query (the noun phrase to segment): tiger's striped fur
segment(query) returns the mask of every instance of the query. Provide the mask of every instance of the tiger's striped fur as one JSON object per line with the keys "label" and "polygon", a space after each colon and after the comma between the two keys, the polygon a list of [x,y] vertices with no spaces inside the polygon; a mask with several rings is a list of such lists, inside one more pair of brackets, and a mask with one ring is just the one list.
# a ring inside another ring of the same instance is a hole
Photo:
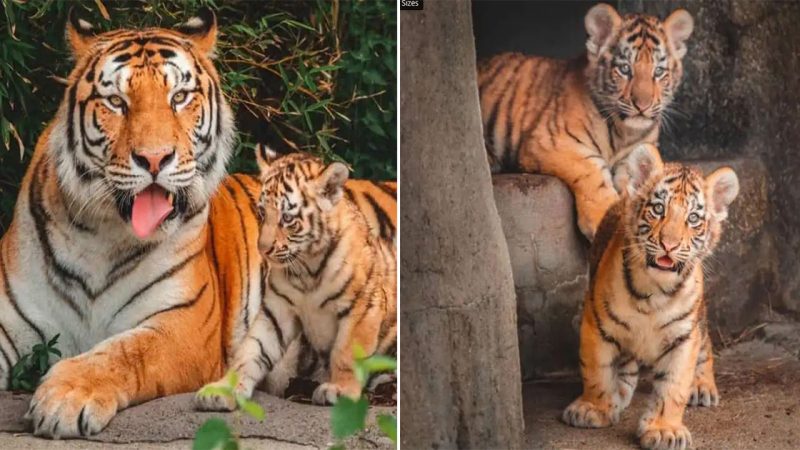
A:
{"label": "tiger's striped fur", "polygon": [[616,423],[633,396],[641,367],[651,367],[654,375],[654,392],[647,411],[641,419],[638,434],[643,448],[682,449],[691,445],[691,434],[681,421],[686,405],[716,406],[719,400],[713,372],[713,356],[708,330],[703,282],[703,261],[717,245],[728,208],[738,193],[738,180],[731,168],[720,168],[705,178],[696,169],[676,163],[663,165],[655,147],[645,144],[633,150],[615,183],[624,192],[622,200],[610,208],[602,222],[590,256],[590,284],[584,303],[580,335],[580,361],[584,393],[563,411],[563,420],[570,425],[581,427],[604,427]]}
{"label": "tiger's striped fur", "polygon": [[[255,319],[264,291],[259,281],[264,269],[257,247],[257,206],[260,184],[252,177],[237,175],[223,180],[233,138],[232,114],[221,93],[219,77],[210,59],[216,38],[216,20],[209,10],[176,31],[164,29],[120,30],[94,35],[86,23],[73,17],[67,31],[76,62],[60,109],[39,140],[21,189],[12,224],[0,243],[0,387],[8,386],[10,368],[31,346],[57,334],[64,358],[55,364],[34,394],[28,413],[36,435],[52,437],[85,436],[99,432],[120,409],[164,395],[192,391],[224,374],[235,343],[242,341]],[[142,237],[133,229],[132,216],[136,197],[148,190],[161,192],[173,210]]]}
{"label": "tiger's striped fur", "polygon": [[662,118],[682,78],[682,59],[686,51],[685,43],[692,31],[692,18],[685,10],[677,10],[663,22],[652,16],[634,14],[620,17],[610,5],[598,4],[588,12],[585,21],[588,37],[586,54],[572,61],[565,61],[513,53],[500,54],[479,65],[478,78],[482,119],[489,162],[493,173],[508,171],[537,172],[556,176],[566,183],[575,195],[579,229],[591,240],[607,208],[619,198],[611,179],[611,168],[639,142],[656,143]]}
{"label": "tiger's striped fur", "polygon": [[[271,268],[265,278],[268,292],[256,323],[238,351],[233,367],[239,374],[238,392],[249,397],[257,383],[266,378],[266,390],[282,396],[291,378],[307,376],[321,383],[311,398],[318,404],[332,404],[341,394],[357,398],[362,389],[353,372],[353,345],[359,345],[369,354],[394,352],[396,336],[396,251],[395,247],[396,195],[394,183],[376,183],[364,181],[347,181],[349,169],[342,163],[323,164],[320,159],[305,153],[295,153],[277,158],[262,159],[262,190],[259,203],[262,215],[259,249]],[[233,409],[236,405],[224,396],[199,396],[195,398],[200,409]],[[278,343],[270,343],[268,339],[274,329],[281,338]]]}

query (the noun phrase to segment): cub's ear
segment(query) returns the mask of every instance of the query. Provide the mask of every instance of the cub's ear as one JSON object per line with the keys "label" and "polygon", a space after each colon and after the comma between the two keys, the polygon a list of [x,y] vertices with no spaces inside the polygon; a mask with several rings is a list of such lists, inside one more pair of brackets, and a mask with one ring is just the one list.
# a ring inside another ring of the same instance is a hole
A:
{"label": "cub's ear", "polygon": [[653,144],[641,144],[630,152],[625,161],[616,171],[614,175],[614,185],[618,192],[622,193],[626,192],[630,195],[634,195],[638,189],[640,189],[650,177],[659,173],[663,170],[663,163],[658,150]]}
{"label": "cub's ear", "polygon": [[318,177],[316,181],[319,194],[324,201],[321,206],[325,210],[329,209],[336,205],[341,198],[343,193],[343,188],[345,183],[349,177],[349,170],[347,166],[340,162],[333,162],[325,168],[325,169]]}
{"label": "cub's ear", "polygon": [[596,5],[590,9],[585,17],[585,27],[589,37],[586,44],[588,53],[592,56],[597,56],[609,44],[611,39],[618,31],[622,20],[614,8],[610,5],[601,3]]}
{"label": "cub's ear", "polygon": [[176,26],[177,30],[188,37],[194,44],[200,52],[210,57],[214,56],[215,47],[218,30],[216,17],[214,13],[211,9],[204,7],[199,10],[197,16],[192,18],[185,22]]}
{"label": "cub's ear", "polygon": [[79,17],[75,7],[69,10],[66,32],[67,40],[70,46],[71,52],[75,59],[79,59],[85,54],[95,41],[97,31],[92,24],[80,18]]}
{"label": "cub's ear", "polygon": [[723,167],[716,170],[706,178],[706,196],[710,205],[710,210],[718,220],[722,221],[726,219],[728,215],[728,207],[738,195],[739,191],[739,182],[736,174],[730,167]]}
{"label": "cub's ear", "polygon": [[693,29],[693,18],[685,9],[676,9],[664,22],[664,29],[674,52],[678,58],[682,59],[685,55],[687,51],[686,42],[692,33]]}
{"label": "cub's ear", "polygon": [[267,174],[270,168],[272,163],[278,158],[278,154],[268,146],[264,144],[259,143],[254,147],[255,152],[256,160],[259,171],[262,178]]}

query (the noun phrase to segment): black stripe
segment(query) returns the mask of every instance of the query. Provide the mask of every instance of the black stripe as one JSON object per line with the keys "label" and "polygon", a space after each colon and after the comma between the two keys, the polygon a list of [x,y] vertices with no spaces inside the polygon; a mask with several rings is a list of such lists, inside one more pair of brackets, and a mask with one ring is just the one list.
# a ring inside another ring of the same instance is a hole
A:
{"label": "black stripe", "polygon": [[203,248],[192,254],[177,264],[173,266],[168,270],[141,288],[112,315],[112,318],[116,318],[119,314],[145,292],[157,284],[169,278],[178,272],[197,257],[204,253],[205,249]]}
{"label": "black stripe", "polygon": [[270,291],[274,293],[277,296],[282,299],[290,305],[294,307],[294,303],[284,294],[278,291],[275,286],[270,279],[268,282],[268,284]]}
{"label": "black stripe", "polygon": [[669,320],[659,327],[659,329],[664,329],[675,323],[683,320],[690,316],[694,312],[696,305],[696,299],[691,307],[686,311]]}
{"label": "black stripe", "polygon": [[329,259],[339,246],[339,237],[340,236],[336,235],[331,238],[331,242],[329,242],[328,248],[316,270],[310,273],[313,277],[317,277],[326,267]]}
{"label": "black stripe", "polygon": [[250,285],[250,259],[249,248],[247,240],[248,235],[243,213],[239,205],[235,191],[228,183],[223,182],[223,185],[232,197],[234,206],[238,213],[245,259],[244,264],[244,271],[241,267],[239,268],[242,291],[240,300],[244,311],[244,321],[245,329],[249,329],[249,307]]}
{"label": "black stripe", "polygon": [[245,193],[249,201],[250,209],[254,217],[258,217],[257,206],[257,202],[255,198],[250,194],[250,192],[245,185],[239,178],[239,174],[234,174],[230,177],[239,184],[241,188]]}
{"label": "black stripe", "polygon": [[351,273],[350,277],[346,281],[337,292],[332,295],[327,297],[319,306],[320,309],[324,308],[329,302],[334,301],[340,298],[346,291],[351,285],[354,279],[354,274]]}
{"label": "black stripe", "polygon": [[606,342],[612,344],[620,351],[622,347],[616,339],[611,336],[603,329],[601,320],[596,309],[595,301],[592,301],[592,311],[598,331],[602,339]]}
{"label": "black stripe", "polygon": [[369,193],[364,193],[365,198],[372,208],[378,221],[380,230],[380,237],[388,241],[393,240],[395,235],[395,228],[390,219],[386,213]]}
{"label": "black stripe", "polygon": [[13,340],[7,331],[3,326],[1,322],[0,324],[0,330],[9,342],[10,343],[13,350],[17,359],[19,358],[19,352]]}
{"label": "black stripe", "polygon": [[688,340],[692,333],[693,329],[688,332],[684,334],[679,336],[667,345],[661,353],[656,359],[655,362],[657,362],[665,356],[680,346]]}
{"label": "black stripe", "polygon": [[338,312],[337,315],[337,319],[340,320],[344,319],[345,317],[349,316],[350,313],[353,307],[351,303],[348,307],[343,310]]}
{"label": "black stripe", "polygon": [[197,303],[202,296],[208,286],[208,282],[206,282],[199,291],[194,298],[191,299],[186,302],[170,306],[164,309],[150,314],[138,322],[136,326],[137,327],[146,321],[157,315],[171,311],[179,309],[188,308],[192,306]]}
{"label": "black stripe", "polygon": [[0,267],[6,296],[17,314],[21,317],[26,324],[36,332],[43,342],[47,341],[42,331],[37,327],[34,324],[28,317],[23,314],[18,305],[16,297],[10,284],[5,261],[5,252],[0,251]]}
{"label": "black stripe", "polygon": [[603,305],[606,312],[613,322],[622,327],[630,331],[630,325],[626,322],[620,319],[611,309],[610,303],[607,298],[603,298]]}
{"label": "black stripe", "polygon": [[372,182],[372,183],[384,192],[396,199],[396,188],[392,187],[391,185],[387,184],[389,182]]}
{"label": "black stripe", "polygon": [[646,300],[650,298],[650,294],[644,294],[640,292],[634,287],[632,277],[628,263],[628,254],[627,250],[623,250],[623,269],[625,284],[627,289],[632,296],[639,300]]}
{"label": "black stripe", "polygon": [[264,347],[262,342],[256,337],[251,335],[250,338],[254,340],[258,343],[259,347],[260,355],[260,359],[264,362],[267,367],[268,372],[274,367],[272,360],[268,355]]}
{"label": "black stripe", "polygon": [[265,315],[271,322],[276,332],[279,343],[282,349],[286,349],[286,344],[285,344],[283,331],[275,317],[263,301],[262,303],[262,309]]}

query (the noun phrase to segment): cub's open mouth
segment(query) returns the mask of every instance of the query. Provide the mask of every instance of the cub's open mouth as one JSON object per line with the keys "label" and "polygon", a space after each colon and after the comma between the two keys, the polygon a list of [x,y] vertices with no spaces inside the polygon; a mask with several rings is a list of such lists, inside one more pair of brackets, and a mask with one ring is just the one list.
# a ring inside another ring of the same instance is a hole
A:
{"label": "cub's open mouth", "polygon": [[149,236],[170,216],[174,209],[174,203],[175,197],[173,193],[167,191],[156,184],[152,184],[144,190],[134,196],[131,211],[131,222],[134,233],[138,238],[143,239]]}
{"label": "cub's open mouth", "polygon": [[676,262],[672,258],[667,255],[662,255],[651,262],[651,266],[660,270],[675,271],[677,267]]}

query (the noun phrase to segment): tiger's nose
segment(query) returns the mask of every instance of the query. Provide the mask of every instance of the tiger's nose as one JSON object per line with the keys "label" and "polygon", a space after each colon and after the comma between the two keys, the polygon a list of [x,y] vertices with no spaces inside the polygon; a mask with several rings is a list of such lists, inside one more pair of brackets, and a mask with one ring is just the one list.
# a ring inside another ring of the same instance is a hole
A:
{"label": "tiger's nose", "polygon": [[168,164],[174,160],[176,153],[174,148],[160,148],[162,149],[150,150],[137,150],[133,152],[132,158],[137,165],[154,175],[156,175]]}
{"label": "tiger's nose", "polygon": [[651,106],[653,102],[651,97],[647,97],[641,96],[643,97],[634,96],[633,101],[634,104],[639,111],[639,112],[643,113],[648,110]]}
{"label": "tiger's nose", "polygon": [[674,239],[668,238],[662,238],[661,240],[661,244],[665,251],[669,252],[673,250],[679,246],[679,241]]}

